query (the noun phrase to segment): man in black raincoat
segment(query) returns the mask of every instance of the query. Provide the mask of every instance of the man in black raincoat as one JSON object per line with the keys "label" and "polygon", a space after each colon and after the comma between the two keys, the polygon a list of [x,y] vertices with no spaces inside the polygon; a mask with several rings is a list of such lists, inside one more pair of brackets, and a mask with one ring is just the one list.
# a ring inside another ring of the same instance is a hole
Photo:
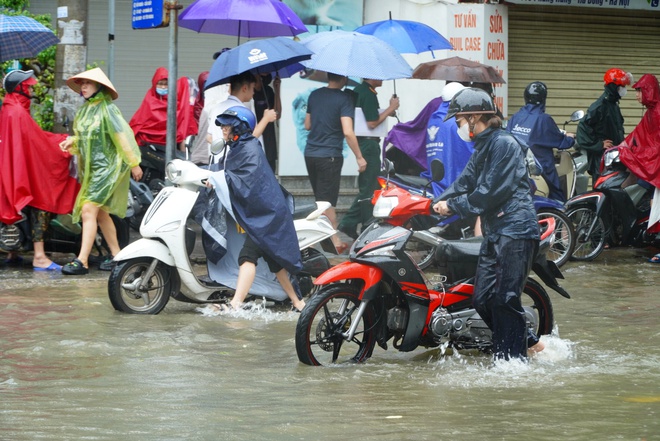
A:
{"label": "man in black raincoat", "polygon": [[229,305],[234,309],[239,309],[247,296],[255,278],[257,260],[262,256],[297,310],[301,310],[305,305],[291,282],[289,274],[295,275],[301,270],[302,264],[297,235],[293,223],[292,208],[288,203],[267,161],[261,145],[252,133],[256,124],[256,119],[250,110],[243,106],[235,106],[228,109],[216,118],[216,125],[221,127],[228,149],[224,167],[224,175],[229,192],[231,207],[237,223],[246,233],[245,243],[238,257],[239,271],[235,294]]}
{"label": "man in black raincoat", "polygon": [[611,68],[604,74],[604,92],[589,108],[586,115],[578,124],[576,135],[576,141],[580,147],[587,151],[588,165],[588,172],[592,177],[592,185],[598,179],[601,160],[604,150],[620,144],[624,139],[624,120],[619,107],[619,100],[626,94],[626,86],[632,84],[632,75],[617,68]]}
{"label": "man in black raincoat", "polygon": [[521,295],[535,255],[537,251],[540,236],[538,224],[532,200],[523,150],[512,135],[501,129],[501,120],[495,115],[496,109],[489,95],[481,89],[466,88],[455,95],[450,104],[446,118],[455,117],[459,128],[458,132],[462,139],[474,141],[474,151],[461,175],[447,190],[434,201],[433,209],[444,217],[454,213],[462,217],[481,216],[484,239],[481,247],[475,282],[473,305],[492,332],[493,350],[496,359],[525,359],[529,347],[531,351],[543,350],[543,345],[533,333],[528,333],[524,311],[521,302]]}

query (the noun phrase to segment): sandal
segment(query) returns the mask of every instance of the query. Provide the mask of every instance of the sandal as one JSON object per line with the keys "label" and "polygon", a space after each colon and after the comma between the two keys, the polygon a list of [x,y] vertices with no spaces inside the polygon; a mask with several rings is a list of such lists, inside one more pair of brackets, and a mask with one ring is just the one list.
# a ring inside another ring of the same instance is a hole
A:
{"label": "sandal", "polygon": [[649,262],[658,264],[659,262],[660,264],[660,252],[649,259],[648,260]]}
{"label": "sandal", "polygon": [[62,267],[62,274],[67,275],[84,275],[89,273],[89,270],[83,264],[80,260],[77,258]]}
{"label": "sandal", "polygon": [[104,271],[111,271],[115,265],[114,258],[113,254],[108,256],[108,257],[99,264],[99,270]]}

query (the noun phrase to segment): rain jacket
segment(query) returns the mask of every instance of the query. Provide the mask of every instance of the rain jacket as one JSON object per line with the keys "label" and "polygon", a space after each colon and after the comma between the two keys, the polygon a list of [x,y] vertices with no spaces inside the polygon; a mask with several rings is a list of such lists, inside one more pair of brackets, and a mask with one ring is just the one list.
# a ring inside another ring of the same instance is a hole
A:
{"label": "rain jacket", "polygon": [[268,163],[260,143],[250,132],[244,134],[230,145],[225,164],[225,176],[229,190],[232,207],[236,220],[260,249],[293,275],[297,274],[302,268],[301,256],[293,220],[293,202],[291,197],[287,200]]}
{"label": "rain jacket", "polygon": [[27,206],[58,214],[71,213],[79,187],[77,181],[69,175],[70,154],[62,151],[58,144],[65,139],[66,135],[47,132],[42,130],[30,115],[30,99],[15,92],[6,95],[0,114],[0,222],[11,224],[21,219],[20,211]]}
{"label": "rain jacket", "polygon": [[660,187],[660,87],[657,79],[652,75],[645,73],[633,87],[642,91],[642,103],[647,109],[640,122],[619,146],[620,160],[638,177],[650,183],[656,187]]}
{"label": "rain jacket", "polygon": [[[140,106],[131,119],[129,124],[139,145],[151,144],[166,145],[167,125],[167,104],[169,95],[161,96],[156,93],[156,88],[158,81],[168,79],[168,69],[159,66],[152,79],[152,86],[147,92]],[[189,135],[197,134],[197,125],[193,117],[193,110],[190,104],[190,96],[188,81],[184,76],[177,81],[177,119],[176,142],[180,143]]]}
{"label": "rain jacket", "polygon": [[421,176],[431,180],[431,162],[435,159],[441,160],[444,166],[445,174],[442,180],[438,182],[432,182],[433,194],[437,197],[458,178],[463,170],[474,150],[473,143],[462,140],[458,134],[455,117],[444,121],[449,105],[449,100],[441,103],[437,110],[433,113],[428,121],[426,139],[426,171],[422,172]]}
{"label": "rain jacket", "polygon": [[516,239],[539,239],[539,228],[530,190],[524,153],[516,139],[504,130],[490,128],[476,135],[474,142],[474,152],[460,176],[434,203],[440,200],[446,200],[448,207],[462,218],[481,215],[484,236],[493,241],[497,236],[501,235]]}
{"label": "rain jacket", "polygon": [[436,97],[429,102],[420,112],[414,120],[404,123],[398,123],[391,128],[383,143],[383,158],[385,158],[386,151],[386,147],[390,144],[410,157],[422,168],[427,168],[426,149],[426,131],[430,117],[438,108],[442,102],[442,97]]}
{"label": "rain jacket", "polygon": [[624,119],[622,115],[618,104],[620,97],[615,84],[611,83],[605,86],[604,92],[589,108],[585,117],[579,122],[576,135],[576,141],[580,147],[586,150],[589,163],[588,168],[588,172],[592,175],[597,175],[600,167],[600,162],[603,152],[603,141],[607,139],[611,140],[614,146],[620,144],[624,139]]}
{"label": "rain jacket", "polygon": [[130,169],[140,164],[140,152],[129,126],[123,118],[119,109],[113,104],[110,94],[102,88],[98,93],[85,102],[76,114],[73,126],[75,137],[70,153],[79,155],[78,169],[81,186],[73,212],[74,222],[80,221],[82,206],[89,202],[95,204],[111,214],[121,217],[125,216],[127,205]]}
{"label": "rain jacket", "polygon": [[641,89],[642,97],[642,103],[647,109],[640,122],[619,147],[620,159],[636,176],[650,183],[656,187],[654,198],[654,203],[648,225],[648,232],[653,233],[660,232],[660,224],[657,204],[660,204],[660,88],[657,78],[649,74],[645,74],[632,87],[636,89]]}
{"label": "rain jacket", "polygon": [[574,138],[562,134],[552,117],[545,113],[545,102],[540,104],[527,104],[509,119],[506,130],[511,133],[524,145],[530,148],[542,167],[542,176],[548,182],[550,189],[549,197],[559,200],[564,201],[565,197],[561,188],[559,178],[556,169],[553,149],[566,149],[572,147],[575,142]]}

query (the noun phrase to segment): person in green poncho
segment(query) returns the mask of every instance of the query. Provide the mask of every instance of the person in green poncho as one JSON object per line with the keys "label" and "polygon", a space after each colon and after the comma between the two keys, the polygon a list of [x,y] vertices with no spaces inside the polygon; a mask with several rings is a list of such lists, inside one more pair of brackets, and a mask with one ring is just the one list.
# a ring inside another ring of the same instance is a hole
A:
{"label": "person in green poncho", "polygon": [[119,96],[113,85],[100,68],[95,68],[69,78],[66,83],[73,90],[81,94],[85,102],[76,114],[73,125],[74,136],[68,138],[59,145],[62,149],[78,156],[78,171],[81,188],[76,200],[73,212],[74,222],[82,220],[82,238],[81,249],[78,257],[62,268],[62,273],[68,275],[82,275],[88,273],[88,260],[98,227],[100,227],[112,255],[105,261],[100,263],[99,270],[112,270],[112,257],[120,250],[115,229],[110,213],[123,218],[126,214],[129,182],[129,173],[136,181],[142,177],[142,171],[139,165],[141,157],[131,129],[118,108],[111,102]]}

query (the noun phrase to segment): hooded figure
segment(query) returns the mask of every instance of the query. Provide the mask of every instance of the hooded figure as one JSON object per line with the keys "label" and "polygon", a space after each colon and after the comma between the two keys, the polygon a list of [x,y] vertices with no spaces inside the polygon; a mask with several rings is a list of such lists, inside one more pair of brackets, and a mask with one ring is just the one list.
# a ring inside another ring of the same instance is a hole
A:
{"label": "hooded figure", "polygon": [[547,89],[544,83],[536,81],[528,85],[524,92],[525,104],[518,112],[511,117],[507,125],[506,130],[511,133],[524,145],[530,148],[542,167],[542,175],[548,186],[549,192],[548,197],[565,203],[566,197],[561,187],[558,174],[556,169],[553,149],[567,149],[573,146],[575,140],[572,135],[565,135],[560,131],[552,117],[545,112]]}
{"label": "hooded figure", "polygon": [[[621,162],[627,166],[633,174],[656,187],[655,196],[658,196],[660,185],[660,86],[656,77],[650,74],[645,74],[632,86],[641,93],[641,102],[647,109],[640,122],[619,146],[620,158]],[[649,219],[649,232],[660,232],[660,224],[657,218]],[[660,201],[657,197],[654,197],[654,208]]]}
{"label": "hooded figure", "polygon": [[[133,116],[129,123],[135,135],[136,140],[139,145],[153,144],[160,145],[166,145],[167,125],[167,104],[169,96],[166,89],[159,89],[166,92],[158,92],[158,81],[168,80],[168,69],[159,66],[152,79],[152,86],[147,92],[140,106]],[[188,135],[193,135],[197,133],[190,104],[188,80],[183,76],[177,82],[177,121],[176,144],[183,142]]]}
{"label": "hooded figure", "polygon": [[31,117],[29,87],[37,83],[32,71],[13,71],[6,75],[4,86],[7,92],[0,114],[0,222],[11,224],[23,218],[20,213],[27,205],[40,210],[58,214],[66,214],[71,212],[79,187],[77,180],[69,175],[70,154],[62,151],[58,145],[66,138],[66,134],[55,134],[42,130]]}
{"label": "hooded figure", "polygon": [[434,196],[439,196],[460,176],[474,150],[473,143],[460,138],[456,129],[456,122],[454,117],[445,120],[452,97],[466,87],[457,82],[451,82],[444,87],[441,96],[443,101],[429,119],[426,131],[426,151],[427,164],[426,171],[422,172],[421,176],[431,180],[431,162],[435,159],[441,160],[444,166],[445,174],[441,181],[432,183],[433,192]]}

